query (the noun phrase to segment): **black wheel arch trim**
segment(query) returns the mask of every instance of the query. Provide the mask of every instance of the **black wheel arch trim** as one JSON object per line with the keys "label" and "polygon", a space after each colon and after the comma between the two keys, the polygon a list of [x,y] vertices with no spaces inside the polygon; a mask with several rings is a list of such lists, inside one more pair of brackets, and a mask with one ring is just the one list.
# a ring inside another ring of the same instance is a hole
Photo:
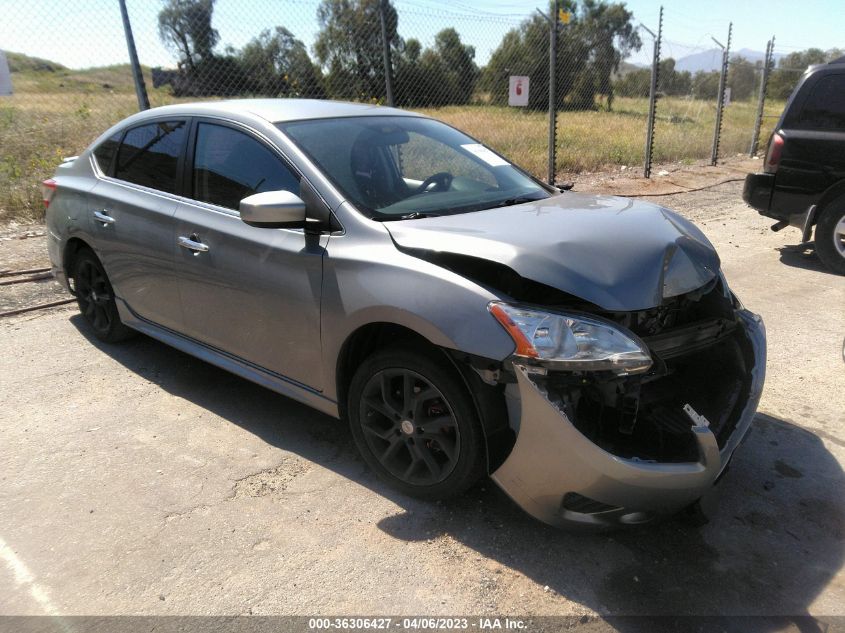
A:
{"label": "black wheel arch trim", "polygon": [[817,224],[819,219],[829,206],[839,201],[845,203],[845,178],[832,185],[824,192],[817,203],[817,211],[813,220],[813,225]]}
{"label": "black wheel arch trim", "polygon": [[[102,260],[96,250],[89,241],[79,236],[75,235],[68,238],[62,248],[62,268],[65,274],[67,281],[74,277],[73,267],[78,253],[84,250],[88,250],[92,252],[105,270]],[[73,296],[76,296],[75,291],[68,281],[68,290]]]}
{"label": "black wheel arch trim", "polygon": [[501,368],[501,362],[472,355],[456,350],[439,348],[458,372],[471,397],[482,426],[488,474],[494,472],[508,456],[514,445],[516,437],[509,423],[507,405],[505,400],[503,383],[491,385],[482,380],[476,369]]}

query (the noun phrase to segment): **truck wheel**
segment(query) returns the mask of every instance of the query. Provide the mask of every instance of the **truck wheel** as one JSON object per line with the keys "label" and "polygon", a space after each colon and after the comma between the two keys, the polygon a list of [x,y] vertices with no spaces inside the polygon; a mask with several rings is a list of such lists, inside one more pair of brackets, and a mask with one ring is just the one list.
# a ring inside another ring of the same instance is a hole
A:
{"label": "truck wheel", "polygon": [[353,438],[364,460],[388,484],[406,494],[428,500],[438,500],[458,495],[473,485],[485,472],[484,438],[480,422],[471,397],[455,369],[432,353],[401,349],[386,349],[375,353],[364,361],[354,375],[349,390],[348,415]]}
{"label": "truck wheel", "polygon": [[838,200],[824,210],[816,226],[815,241],[816,252],[823,263],[834,272],[845,275],[845,200]]}

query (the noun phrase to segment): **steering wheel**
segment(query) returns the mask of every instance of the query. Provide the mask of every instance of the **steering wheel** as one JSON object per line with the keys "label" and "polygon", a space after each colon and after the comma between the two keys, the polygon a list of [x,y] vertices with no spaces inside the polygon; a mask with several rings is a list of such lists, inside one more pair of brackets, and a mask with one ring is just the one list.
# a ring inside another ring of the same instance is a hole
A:
{"label": "steering wheel", "polygon": [[450,188],[453,178],[452,174],[445,172],[438,172],[426,178],[417,189],[416,193],[426,193],[432,185],[436,186],[430,191],[446,191]]}

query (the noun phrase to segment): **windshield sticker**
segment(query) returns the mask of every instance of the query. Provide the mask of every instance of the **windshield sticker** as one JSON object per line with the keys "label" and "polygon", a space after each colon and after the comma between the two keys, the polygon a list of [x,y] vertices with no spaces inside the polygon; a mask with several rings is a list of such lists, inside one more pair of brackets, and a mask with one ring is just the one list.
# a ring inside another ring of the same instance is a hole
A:
{"label": "windshield sticker", "polygon": [[511,164],[481,144],[465,144],[460,146],[466,151],[474,155],[482,160],[489,165],[494,166],[506,166]]}

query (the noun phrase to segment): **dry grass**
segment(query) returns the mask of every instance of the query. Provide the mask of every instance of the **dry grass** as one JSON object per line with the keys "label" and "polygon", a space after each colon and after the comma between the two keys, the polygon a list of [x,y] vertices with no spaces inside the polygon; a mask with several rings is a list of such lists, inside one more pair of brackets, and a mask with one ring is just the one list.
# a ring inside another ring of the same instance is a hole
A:
{"label": "dry grass", "polygon": [[[0,98],[0,223],[12,220],[40,220],[43,216],[40,182],[52,175],[62,158],[78,154],[111,125],[137,111],[137,101],[133,92],[111,90],[102,88],[88,90],[70,89],[54,92],[23,92],[21,82],[15,81],[15,95]],[[163,93],[150,94],[152,105],[161,105],[174,100]]]}
{"label": "dry grass", "polygon": [[[614,103],[614,111],[561,111],[558,115],[557,140],[557,171],[562,172],[597,171],[620,165],[639,165],[643,162],[648,103],[645,99],[619,98]],[[427,114],[441,119],[473,135],[535,174],[545,175],[547,170],[548,116],[545,112],[533,112],[493,106],[475,107],[470,106],[423,110]],[[710,157],[715,119],[715,105],[709,102],[664,97],[658,104],[655,138],[654,160],[658,163],[693,162]],[[750,102],[735,102],[725,110],[719,156],[729,156],[749,150],[757,104]],[[783,107],[783,102],[768,102],[766,111],[761,138],[764,144]]]}
{"label": "dry grass", "polygon": [[[15,73],[15,95],[0,99],[0,221],[40,219],[43,213],[39,183],[52,174],[62,157],[77,154],[110,125],[136,111],[137,104],[126,68],[98,69],[96,76],[88,71],[63,71],[59,73]],[[619,99],[614,104],[614,111],[560,112],[558,120],[558,172],[598,171],[613,166],[642,164],[647,105],[646,99]],[[547,114],[493,106],[452,107],[424,111],[473,135],[533,173],[544,177],[547,169]],[[666,98],[659,102],[655,146],[655,162],[695,161],[709,157],[715,113],[712,103]],[[753,103],[733,103],[725,112],[721,156],[748,151],[755,109]],[[165,91],[155,91],[150,95],[153,106],[175,101]],[[767,118],[761,138],[764,142],[776,118]],[[783,103],[769,103],[766,114],[777,115]]]}

